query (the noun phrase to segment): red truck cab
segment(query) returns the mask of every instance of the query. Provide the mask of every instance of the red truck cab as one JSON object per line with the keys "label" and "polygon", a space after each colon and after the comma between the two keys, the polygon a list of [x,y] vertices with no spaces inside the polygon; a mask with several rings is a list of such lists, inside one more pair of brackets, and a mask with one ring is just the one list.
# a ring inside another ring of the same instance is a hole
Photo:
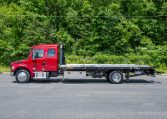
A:
{"label": "red truck cab", "polygon": [[[60,54],[58,53],[59,51],[58,51],[58,45],[57,44],[49,44],[48,46],[47,44],[40,44],[40,45],[34,46],[31,48],[30,54],[29,54],[28,58],[24,60],[19,60],[19,61],[16,61],[11,63],[11,74],[12,76],[16,76],[17,75],[16,79],[17,81],[22,82],[23,81],[23,82],[27,82],[25,80],[29,78],[39,77],[39,76],[36,76],[40,74],[42,79],[42,75],[45,76],[46,79],[47,74],[45,74],[44,72],[52,72],[52,75],[56,75],[58,70],[58,65],[59,63],[58,62],[60,61],[58,59],[59,56],[58,55]],[[37,75],[35,75],[35,72],[38,72],[38,74]],[[40,72],[44,74],[40,74]],[[22,81],[21,79],[23,79]]]}

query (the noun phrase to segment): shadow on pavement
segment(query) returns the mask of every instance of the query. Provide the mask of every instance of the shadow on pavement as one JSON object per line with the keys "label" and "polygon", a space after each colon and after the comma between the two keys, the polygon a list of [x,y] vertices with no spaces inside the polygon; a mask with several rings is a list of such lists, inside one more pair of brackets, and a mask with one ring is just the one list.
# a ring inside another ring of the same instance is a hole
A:
{"label": "shadow on pavement", "polygon": [[[154,80],[149,80],[137,79],[133,79],[131,80],[130,80],[126,83],[162,83]],[[125,82],[126,82],[126,81],[125,80]]]}
{"label": "shadow on pavement", "polygon": [[[68,79],[63,80],[59,79],[55,79],[57,80],[33,80],[29,83],[34,83],[43,84],[47,83],[45,84],[52,83],[57,83],[72,84],[81,84],[96,83],[111,83],[107,80],[103,79],[82,79],[84,80],[80,79],[74,79],[76,80]],[[154,80],[150,80],[136,79],[132,79],[128,81],[125,81],[124,79],[123,84],[125,83],[126,84],[130,83],[129,84],[133,83],[136,84],[142,84],[157,83],[162,83]],[[13,83],[18,83],[15,81],[13,81]]]}

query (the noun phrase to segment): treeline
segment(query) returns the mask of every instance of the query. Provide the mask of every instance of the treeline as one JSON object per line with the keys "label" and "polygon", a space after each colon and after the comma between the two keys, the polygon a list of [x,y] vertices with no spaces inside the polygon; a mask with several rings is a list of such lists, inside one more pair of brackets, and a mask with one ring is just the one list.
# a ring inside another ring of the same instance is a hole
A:
{"label": "treeline", "polygon": [[42,43],[64,43],[66,48],[67,62],[80,63],[131,63],[148,64],[165,69],[167,65],[167,1],[166,0],[0,0],[0,65],[7,65],[12,61],[24,58],[26,58],[29,52],[29,47]]}

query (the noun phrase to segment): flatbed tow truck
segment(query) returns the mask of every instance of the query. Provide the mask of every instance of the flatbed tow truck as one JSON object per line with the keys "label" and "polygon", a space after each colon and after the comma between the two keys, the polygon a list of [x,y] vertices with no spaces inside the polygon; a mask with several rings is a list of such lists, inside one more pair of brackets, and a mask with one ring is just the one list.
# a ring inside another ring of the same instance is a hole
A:
{"label": "flatbed tow truck", "polygon": [[[31,79],[40,80],[48,80],[54,77],[56,81],[58,77],[63,76],[63,79],[83,79],[83,80],[90,76],[93,78],[101,78],[105,77],[109,82],[116,84],[122,83],[124,79],[128,81],[130,76],[146,75],[150,75],[153,76],[154,74],[154,68],[146,65],[126,64],[67,64],[65,63],[64,50],[64,45],[60,44],[61,45],[55,44],[39,44],[41,45],[33,46],[31,49],[28,59],[16,61],[11,63],[11,76],[15,76],[17,82],[20,83],[26,83],[30,82]],[[60,50],[60,57],[59,54],[59,48]],[[134,75],[129,75],[132,74]]]}

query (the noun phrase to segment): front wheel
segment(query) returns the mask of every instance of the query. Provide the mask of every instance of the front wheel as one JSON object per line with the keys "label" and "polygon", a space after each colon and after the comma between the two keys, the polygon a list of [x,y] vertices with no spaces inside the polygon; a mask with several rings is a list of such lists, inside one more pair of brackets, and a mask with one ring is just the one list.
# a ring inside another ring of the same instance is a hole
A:
{"label": "front wheel", "polygon": [[16,81],[19,83],[28,83],[30,80],[30,73],[26,70],[21,70],[17,71],[15,78],[16,76]]}
{"label": "front wheel", "polygon": [[123,79],[123,75],[122,72],[118,71],[113,71],[109,73],[108,78],[111,83],[118,84],[122,83]]}

